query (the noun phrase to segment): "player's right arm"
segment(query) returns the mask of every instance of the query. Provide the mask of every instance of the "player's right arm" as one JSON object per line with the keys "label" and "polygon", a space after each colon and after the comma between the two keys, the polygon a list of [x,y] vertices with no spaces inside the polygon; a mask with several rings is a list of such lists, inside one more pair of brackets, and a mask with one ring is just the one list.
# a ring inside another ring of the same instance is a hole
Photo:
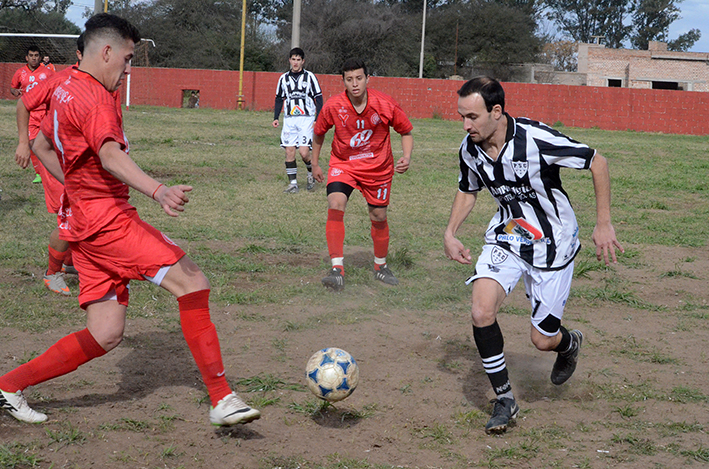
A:
{"label": "player's right arm", "polygon": [[454,199],[448,224],[444,233],[444,248],[446,256],[450,259],[463,264],[471,264],[472,260],[470,250],[465,248],[463,244],[456,237],[457,231],[475,206],[477,196],[477,192],[470,193],[466,192],[458,191]]}
{"label": "player's right arm", "polygon": [[312,146],[311,161],[312,173],[315,180],[321,184],[324,180],[324,175],[322,170],[319,164],[319,158],[320,154],[324,141],[324,135],[319,135],[314,133],[313,136]]}
{"label": "player's right arm", "polygon": [[18,145],[15,154],[15,159],[17,164],[24,169],[29,165],[30,159],[29,128],[30,111],[26,108],[22,99],[20,99],[17,104],[16,117],[18,132]]}
{"label": "player's right arm", "polygon": [[142,171],[138,166],[123,150],[118,142],[110,140],[102,144],[98,155],[101,161],[103,168],[119,180],[142,193],[156,200],[168,215],[176,217],[184,210],[184,206],[189,200],[186,193],[192,190],[191,186],[183,185],[167,186],[154,179]]}
{"label": "player's right arm", "polygon": [[45,168],[60,182],[64,185],[64,174],[56,152],[55,152],[51,141],[43,132],[39,132],[32,144],[32,149]]}

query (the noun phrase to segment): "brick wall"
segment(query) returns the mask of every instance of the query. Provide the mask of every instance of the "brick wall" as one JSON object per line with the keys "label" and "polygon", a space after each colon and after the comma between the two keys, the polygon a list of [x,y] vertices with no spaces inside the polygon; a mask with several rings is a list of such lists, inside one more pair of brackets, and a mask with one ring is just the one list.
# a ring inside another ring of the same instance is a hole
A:
{"label": "brick wall", "polygon": [[[514,116],[524,116],[550,124],[560,122],[567,126],[586,128],[595,127],[607,130],[627,130],[699,135],[709,135],[709,93],[601,87],[505,83],[507,110]],[[182,89],[200,90],[200,108],[236,109],[238,100],[239,72],[202,70],[146,68],[133,68],[131,80],[131,105],[178,107],[182,106]],[[371,77],[369,85],[395,97],[411,118],[430,118],[435,116],[458,120],[456,91],[463,83],[459,81],[424,79]],[[252,110],[272,110],[279,73],[257,72],[244,72],[243,95],[245,107]],[[12,99],[9,91],[12,74],[22,64],[0,64],[0,99]],[[334,75],[318,75],[325,99],[343,90],[341,77]],[[125,83],[123,93],[125,101]]]}

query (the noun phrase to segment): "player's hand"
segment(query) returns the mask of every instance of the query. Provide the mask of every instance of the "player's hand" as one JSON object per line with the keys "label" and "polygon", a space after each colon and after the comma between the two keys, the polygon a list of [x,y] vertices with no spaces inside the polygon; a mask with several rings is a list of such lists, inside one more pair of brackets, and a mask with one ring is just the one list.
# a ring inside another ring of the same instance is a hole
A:
{"label": "player's hand", "polygon": [[24,169],[28,167],[30,160],[30,148],[28,144],[18,144],[15,155],[15,161],[20,167]]}
{"label": "player's hand", "polygon": [[279,120],[277,119],[273,121],[272,125],[275,129],[276,128],[279,126]]}
{"label": "player's hand", "polygon": [[610,261],[615,264],[617,263],[616,252],[615,253],[616,248],[623,254],[624,250],[620,243],[617,241],[614,229],[611,223],[606,224],[597,224],[592,235],[592,239],[596,247],[596,256],[599,261],[603,260],[606,266],[610,266]]}
{"label": "player's hand", "polygon": [[444,245],[445,253],[448,259],[457,261],[462,264],[472,264],[472,258],[469,249],[466,249],[463,245],[457,238],[444,236]]}
{"label": "player's hand", "polygon": [[189,200],[186,193],[194,189],[190,186],[184,185],[178,185],[174,186],[161,186],[155,194],[154,198],[168,215],[175,217],[179,216],[179,212],[184,212],[184,205],[189,202]]}
{"label": "player's hand", "polygon": [[406,172],[409,168],[410,162],[410,157],[401,157],[397,162],[394,168],[396,173],[402,174]]}
{"label": "player's hand", "polygon": [[313,165],[312,167],[312,171],[313,177],[316,181],[320,183],[324,182],[325,178],[324,177],[323,172],[319,165]]}

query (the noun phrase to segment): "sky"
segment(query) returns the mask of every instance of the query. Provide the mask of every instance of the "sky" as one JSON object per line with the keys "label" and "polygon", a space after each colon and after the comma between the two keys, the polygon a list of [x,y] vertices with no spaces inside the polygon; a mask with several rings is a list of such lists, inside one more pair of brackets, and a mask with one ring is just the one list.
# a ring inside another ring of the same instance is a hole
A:
{"label": "sky", "polygon": [[[689,51],[694,52],[704,52],[709,53],[709,0],[683,0],[679,5],[682,18],[674,22],[670,27],[669,35],[670,39],[675,39],[680,35],[687,32],[692,29],[700,29],[702,36]],[[86,7],[93,9],[94,5],[94,0],[73,0],[73,5],[69,7],[67,18],[81,27],[85,21],[82,15]]]}

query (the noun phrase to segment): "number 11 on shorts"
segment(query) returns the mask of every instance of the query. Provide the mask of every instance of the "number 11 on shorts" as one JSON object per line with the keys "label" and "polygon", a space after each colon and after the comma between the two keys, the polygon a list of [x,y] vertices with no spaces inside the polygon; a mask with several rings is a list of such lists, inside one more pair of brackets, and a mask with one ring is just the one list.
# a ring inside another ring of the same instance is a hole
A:
{"label": "number 11 on shorts", "polygon": [[377,199],[382,200],[386,200],[387,198],[388,188],[379,188],[377,191]]}

